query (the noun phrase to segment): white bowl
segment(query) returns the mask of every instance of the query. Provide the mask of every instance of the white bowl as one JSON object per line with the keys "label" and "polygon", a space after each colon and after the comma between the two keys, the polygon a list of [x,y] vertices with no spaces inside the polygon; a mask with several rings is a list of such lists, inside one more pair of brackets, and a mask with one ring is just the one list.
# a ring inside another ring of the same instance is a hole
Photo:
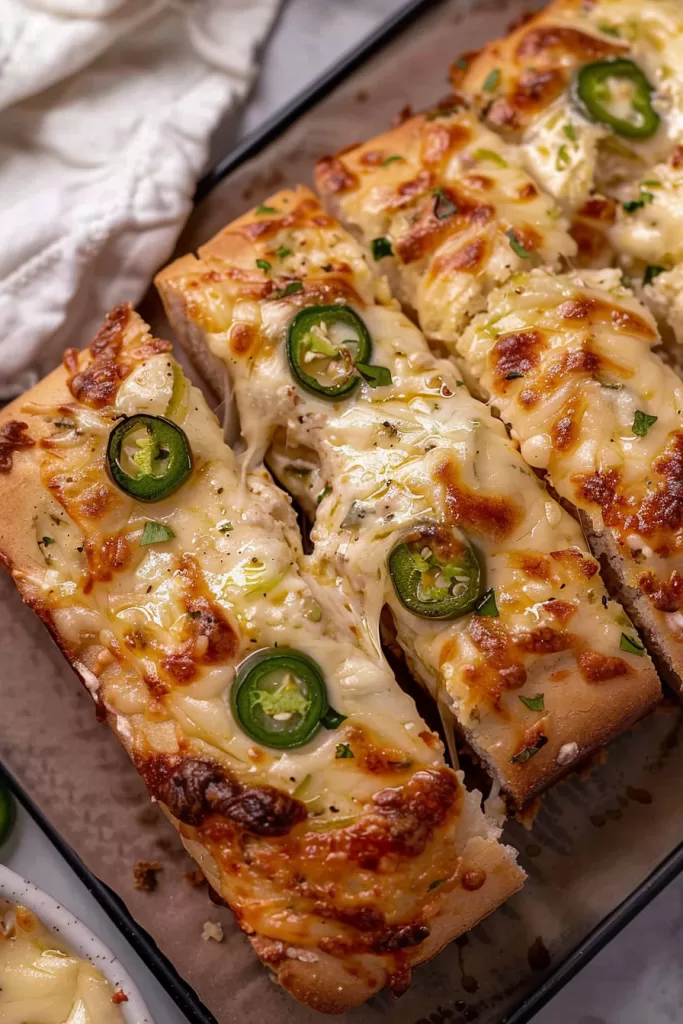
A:
{"label": "white bowl", "polygon": [[90,961],[113,986],[120,986],[129,1000],[118,1005],[126,1024],[153,1024],[152,1018],[136,985],[121,963],[107,947],[76,917],[51,897],[6,867],[0,864],[0,896],[14,903],[19,903],[35,913],[46,926],[57,933],[73,953]]}

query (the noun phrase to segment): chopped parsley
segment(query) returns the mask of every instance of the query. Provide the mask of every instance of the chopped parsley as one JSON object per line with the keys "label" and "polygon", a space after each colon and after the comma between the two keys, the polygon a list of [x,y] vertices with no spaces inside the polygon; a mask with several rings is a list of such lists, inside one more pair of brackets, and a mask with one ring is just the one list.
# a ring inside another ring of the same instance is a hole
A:
{"label": "chopped parsley", "polygon": [[570,141],[575,142],[577,138],[575,126],[571,123],[568,123],[563,126],[563,131],[565,135]]}
{"label": "chopped parsley", "polygon": [[531,259],[531,254],[518,239],[513,230],[511,229],[506,232],[510,245],[515,254],[524,259]]}
{"label": "chopped parsley", "polygon": [[483,83],[482,87],[485,92],[493,92],[496,88],[499,82],[501,73],[499,68],[494,68],[489,73]]}
{"label": "chopped parsley", "polygon": [[441,885],[447,880],[444,879],[437,879],[431,882],[430,882],[428,887],[428,891],[432,891]]}
{"label": "chopped parsley", "polygon": [[303,289],[303,285],[301,281],[296,280],[290,282],[282,289],[277,290],[273,293],[273,297],[277,299],[283,298],[293,294],[300,293]]}
{"label": "chopped parsley", "polygon": [[405,160],[403,156],[399,154],[393,154],[383,159],[381,166],[385,167],[395,162],[401,161]]}
{"label": "chopped parsley", "polygon": [[321,723],[326,729],[331,730],[337,729],[348,717],[329,707],[321,719]]}
{"label": "chopped parsley", "polygon": [[232,523],[228,521],[225,521],[218,524],[218,528],[220,533],[226,534],[230,533],[234,528]]}
{"label": "chopped parsley", "polygon": [[43,536],[38,542],[39,545],[43,545],[45,547],[55,543],[55,539],[49,536]]}
{"label": "chopped parsley", "polygon": [[646,436],[650,427],[657,422],[658,417],[650,415],[640,410],[636,410],[632,427],[633,433],[640,437]]}
{"label": "chopped parsley", "polygon": [[292,250],[285,246],[280,246],[276,251],[276,256],[281,260],[292,254]]}
{"label": "chopped parsley", "polygon": [[643,656],[645,652],[645,648],[636,640],[624,633],[621,633],[620,649],[625,652],[639,656]]}
{"label": "chopped parsley", "polygon": [[534,745],[531,745],[524,748],[510,759],[512,763],[518,764],[525,763],[532,757],[536,755],[539,751],[548,741],[547,737],[540,735],[536,740]]}
{"label": "chopped parsley", "polygon": [[264,259],[258,258],[255,262],[257,267],[267,273],[272,269],[271,263]]}
{"label": "chopped parsley", "polygon": [[442,220],[454,215],[458,212],[458,207],[445,192],[442,188],[437,188],[432,191],[435,198],[433,211],[436,218]]}
{"label": "chopped parsley", "polygon": [[454,67],[460,70],[467,70],[469,67],[469,62],[463,57],[459,57],[454,63]]}
{"label": "chopped parsley", "polygon": [[349,744],[347,743],[340,743],[336,745],[335,759],[343,759],[354,758],[354,755]]}
{"label": "chopped parsley", "polygon": [[393,382],[390,370],[386,367],[360,363],[355,363],[356,368],[365,381],[370,387],[375,388],[389,385]]}
{"label": "chopped parsley", "polygon": [[524,374],[518,371],[512,371],[505,375],[505,380],[512,380],[522,378],[524,377]]}
{"label": "chopped parsley", "polygon": [[485,594],[479,604],[475,607],[474,612],[477,616],[484,617],[499,617],[499,613],[497,607],[495,595],[495,591],[491,587]]}
{"label": "chopped parsley", "polygon": [[378,261],[393,254],[392,246],[390,240],[385,237],[379,237],[372,240],[371,245],[371,250],[374,261]]}
{"label": "chopped parsley", "polygon": [[604,34],[609,35],[613,37],[619,38],[621,34],[618,27],[601,21],[598,25],[598,29]]}
{"label": "chopped parsley", "polygon": [[456,387],[461,387],[465,386],[465,382],[461,380],[456,380]]}
{"label": "chopped parsley", "polygon": [[654,201],[654,194],[643,186],[650,183],[645,182],[640,185],[640,194],[638,200],[633,200],[623,203],[623,208],[626,213],[632,213],[650,203]]}
{"label": "chopped parsley", "polygon": [[665,271],[666,268],[660,265],[651,264],[646,266],[643,276],[643,285],[647,285],[651,283],[653,279]]}
{"label": "chopped parsley", "polygon": [[316,500],[316,504],[319,505],[323,501],[326,496],[332,492],[331,487],[327,486],[318,494]]}
{"label": "chopped parsley", "polygon": [[140,542],[140,546],[147,546],[153,544],[166,542],[174,538],[175,534],[171,528],[164,524],[153,521],[146,521]]}
{"label": "chopped parsley", "polygon": [[544,693],[539,693],[532,697],[527,697],[520,695],[519,700],[529,709],[535,711],[545,711],[544,698]]}
{"label": "chopped parsley", "polygon": [[282,212],[273,207],[264,204],[260,204],[260,205],[256,207],[255,212],[257,215],[276,214]]}

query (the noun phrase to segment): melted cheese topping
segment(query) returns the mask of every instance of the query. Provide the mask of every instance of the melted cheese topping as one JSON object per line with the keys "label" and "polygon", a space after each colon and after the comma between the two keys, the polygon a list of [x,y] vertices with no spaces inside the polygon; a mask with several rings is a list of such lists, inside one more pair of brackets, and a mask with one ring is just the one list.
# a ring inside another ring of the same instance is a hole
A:
{"label": "melted cheese topping", "polygon": [[[13,454],[19,467],[38,461],[42,488],[36,488],[33,565],[15,569],[14,576],[27,599],[44,614],[102,711],[106,712],[154,794],[182,823],[182,831],[246,928],[268,938],[315,948],[324,938],[328,954],[374,956],[382,969],[391,971],[391,950],[418,944],[429,934],[429,922],[449,903],[448,935],[458,934],[471,917],[462,880],[485,848],[492,879],[478,898],[482,914],[520,884],[521,874],[479,810],[477,794],[466,796],[459,777],[443,766],[441,745],[396,682],[379,649],[361,648],[350,606],[302,570],[300,536],[289,501],[262,469],[249,470],[225,445],[218,422],[161,343],[150,338],[140,319],[124,308],[115,312],[80,364],[67,352],[70,392],[62,385],[48,405],[29,395],[15,411],[27,419],[34,448]],[[304,747],[279,752],[253,742],[234,719],[229,696],[238,664],[253,651],[277,646],[295,648],[320,665],[331,706],[346,719],[335,729],[322,728]],[[137,502],[109,481],[105,446],[121,415],[166,415],[185,431],[193,456],[192,476],[170,498],[150,503]],[[166,541],[142,545],[143,529],[150,520],[171,531]],[[436,893],[428,884],[436,877],[445,882]],[[371,902],[371,928],[362,916]]]}
{"label": "melted cheese topping", "polygon": [[114,991],[111,985],[89,961],[75,955],[26,908],[0,900],[0,1020],[5,1024],[27,1024],[34,1021],[44,1024],[123,1024],[123,1015],[113,1000]]}
{"label": "melted cheese topping", "polygon": [[[683,134],[683,12],[679,0],[602,0],[586,5],[573,0],[558,0],[502,41],[489,44],[464,74],[456,69],[456,82],[473,100],[488,125],[514,137],[523,163],[538,183],[574,215],[573,230],[584,265],[603,265],[616,252],[637,287],[647,264],[669,268],[680,262],[683,219],[683,156],[680,149]],[[652,102],[662,121],[659,130],[648,140],[635,140],[615,134],[609,126],[588,119],[571,96],[575,69],[596,60],[620,56],[637,63],[653,86]],[[660,286],[655,293],[645,288],[644,298],[658,314],[670,319],[677,336],[683,339],[683,328],[668,289]],[[592,223],[597,191],[617,201],[610,216],[601,223]],[[496,72],[495,88],[487,89],[485,83]]]}
{"label": "melted cheese topping", "polygon": [[679,496],[683,450],[683,383],[652,349],[659,340],[653,319],[622,285],[617,270],[554,276],[540,270],[521,276],[490,297],[488,313],[476,318],[457,346],[472,375],[512,428],[530,465],[545,470],[557,493],[588,514],[598,531],[608,528],[624,560],[625,581],[651,598],[660,628],[677,642],[681,635],[669,612],[677,612],[683,601],[683,591],[676,585],[683,568],[683,510]]}
{"label": "melted cheese topping", "polygon": [[318,165],[317,182],[324,194],[333,196],[346,222],[360,229],[367,242],[380,236],[390,240],[395,260],[382,259],[380,270],[397,269],[397,295],[416,309],[422,326],[429,336],[443,341],[459,330],[470,315],[482,309],[489,290],[526,266],[541,264],[558,265],[561,257],[572,257],[576,250],[559,209],[541,193],[523,169],[517,153],[465,111],[446,113],[438,111],[411,119],[393,131]]}
{"label": "melted cheese topping", "polygon": [[[212,352],[227,363],[234,380],[244,437],[257,458],[274,442],[279,445],[276,472],[284,468],[287,450],[295,462],[305,452],[316,466],[315,489],[325,482],[323,493],[311,493],[305,479],[288,478],[311,509],[317,507],[311,568],[317,578],[336,585],[357,607],[376,645],[381,609],[386,602],[393,612],[399,640],[414,671],[436,697],[452,709],[474,745],[509,791],[524,798],[563,766],[559,751],[571,749],[575,759],[617,723],[643,683],[643,710],[659,691],[649,664],[620,650],[621,633],[631,626],[619,606],[608,601],[578,525],[550,496],[507,438],[501,423],[467,393],[450,363],[432,357],[420,332],[401,314],[378,282],[375,302],[368,298],[368,271],[360,248],[331,218],[324,218],[306,190],[274,196],[267,205],[283,212],[282,221],[272,220],[265,241],[255,241],[258,218],[246,216],[205,248],[201,263],[187,257],[164,274],[161,286],[169,310],[181,295],[192,330],[199,325]],[[387,555],[408,529],[427,520],[457,526],[472,538],[484,560],[487,586],[494,589],[499,616],[493,620],[470,614],[451,622],[431,622],[407,612],[397,599],[387,569]],[[291,378],[283,341],[295,310],[318,294],[323,276],[340,301],[348,301],[365,322],[373,340],[372,362],[390,369],[392,385],[373,389],[363,383],[346,402],[333,403],[303,392]],[[286,300],[279,280],[265,285],[261,301],[254,301],[256,258],[268,260],[279,247],[291,250],[302,288]],[[544,693],[543,714],[530,711],[523,699]],[[538,753],[521,763],[513,758],[537,742]],[[599,696],[591,666],[603,667]],[[577,707],[583,709],[581,731],[572,725]],[[203,299],[209,281],[212,300]],[[609,687],[615,703],[604,700]]]}
{"label": "melted cheese topping", "polygon": [[[222,439],[220,427],[199,392],[185,381],[184,415],[176,418],[189,440],[197,468],[181,494],[150,505],[139,504],[105,483],[106,501],[112,509],[107,529],[122,528],[129,551],[124,570],[83,593],[87,577],[82,534],[49,504],[35,522],[37,554],[42,553],[49,570],[39,582],[63,640],[73,646],[94,635],[114,659],[98,673],[98,698],[155,750],[177,754],[182,738],[192,738],[237,775],[261,783],[273,783],[293,794],[306,781],[307,802],[325,821],[357,814],[377,784],[356,766],[339,765],[334,751],[346,732],[321,730],[305,748],[283,754],[260,748],[238,727],[227,698],[237,663],[254,650],[280,645],[303,651],[323,666],[330,702],[352,724],[372,726],[379,742],[399,748],[412,763],[437,764],[441,758],[419,735],[426,727],[382,660],[361,655],[349,638],[334,641],[321,617],[320,603],[298,569],[298,537],[293,513],[287,501],[263,473],[243,475]],[[63,427],[47,412],[46,420],[59,454],[47,456],[42,475],[52,491],[77,467],[83,467],[74,493],[62,499],[74,516],[91,479],[104,480],[104,445],[118,413],[164,415],[170,399],[170,384],[179,369],[170,356],[160,353],[133,370],[119,388],[114,405],[98,413],[72,408],[73,429]],[[190,678],[180,678],[170,658],[191,635],[190,574],[183,566],[184,555],[193,556],[211,602],[239,636],[236,656],[194,671]],[[151,519],[174,531],[169,542],[142,547],[140,540],[145,523]],[[46,534],[54,541],[45,547]]]}

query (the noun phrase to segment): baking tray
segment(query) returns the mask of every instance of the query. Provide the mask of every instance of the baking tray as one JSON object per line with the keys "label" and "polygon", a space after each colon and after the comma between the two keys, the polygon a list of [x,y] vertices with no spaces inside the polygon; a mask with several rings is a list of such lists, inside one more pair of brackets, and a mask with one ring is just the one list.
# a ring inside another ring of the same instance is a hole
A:
{"label": "baking tray", "polygon": [[[94,720],[92,704],[32,613],[23,606],[9,579],[0,579],[0,656],[4,669],[0,693],[0,755],[20,784],[25,802],[193,1022],[321,1024],[322,1016],[298,1005],[273,984],[225,909],[211,906],[205,889],[191,887],[184,876],[192,867],[179,842],[155,807],[112,734]],[[524,1024],[683,868],[683,803],[677,798],[683,775],[683,709],[671,702],[610,746],[606,759],[583,777],[571,777],[548,793],[530,832],[514,821],[505,826],[505,839],[515,845],[530,879],[522,892],[416,973],[413,987],[397,1002],[385,993],[340,1018],[347,1024],[422,1024],[426,1021],[455,1024],[476,1019],[481,1024]],[[503,31],[507,22],[530,5],[524,0],[481,0],[476,5],[458,0],[417,0],[404,9],[223,160],[199,183],[196,207],[177,249],[180,253],[198,245],[249,204],[284,185],[311,180],[313,158],[383,130],[403,105],[426,106],[446,92],[446,66],[454,56]],[[151,893],[134,888],[132,866],[141,860],[161,863],[158,891]],[[226,933],[224,943],[201,942],[204,920],[220,920]],[[141,310],[161,332],[168,330],[151,295]]]}

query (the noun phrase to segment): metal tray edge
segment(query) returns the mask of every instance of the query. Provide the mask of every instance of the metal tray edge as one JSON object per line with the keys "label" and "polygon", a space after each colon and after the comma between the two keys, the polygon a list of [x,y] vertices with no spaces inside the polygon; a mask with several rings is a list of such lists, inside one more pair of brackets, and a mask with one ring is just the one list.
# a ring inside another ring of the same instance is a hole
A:
{"label": "metal tray edge", "polygon": [[118,895],[92,873],[78,855],[51,824],[43,812],[4,765],[0,764],[0,779],[5,781],[17,801],[35,822],[109,917],[162,986],[186,1015],[190,1024],[217,1024],[213,1015],[205,1008],[192,988],[185,982],[172,964],[158,948],[151,936],[135,921]]}
{"label": "metal tray edge", "polygon": [[[193,201],[196,206],[226,177],[260,152],[360,66],[432,8],[438,6],[440,0],[410,0],[395,13],[256,129],[250,133],[199,180]],[[45,815],[4,766],[0,763],[0,776],[4,777],[19,802],[34,820],[125,937],[136,952],[193,1024],[217,1024],[215,1019],[146,932],[131,916],[122,900],[92,873],[51,824]],[[587,937],[553,969],[533,993],[524,999],[500,1024],[526,1024],[662,891],[683,869],[683,842],[654,869],[645,880],[593,929]]]}

